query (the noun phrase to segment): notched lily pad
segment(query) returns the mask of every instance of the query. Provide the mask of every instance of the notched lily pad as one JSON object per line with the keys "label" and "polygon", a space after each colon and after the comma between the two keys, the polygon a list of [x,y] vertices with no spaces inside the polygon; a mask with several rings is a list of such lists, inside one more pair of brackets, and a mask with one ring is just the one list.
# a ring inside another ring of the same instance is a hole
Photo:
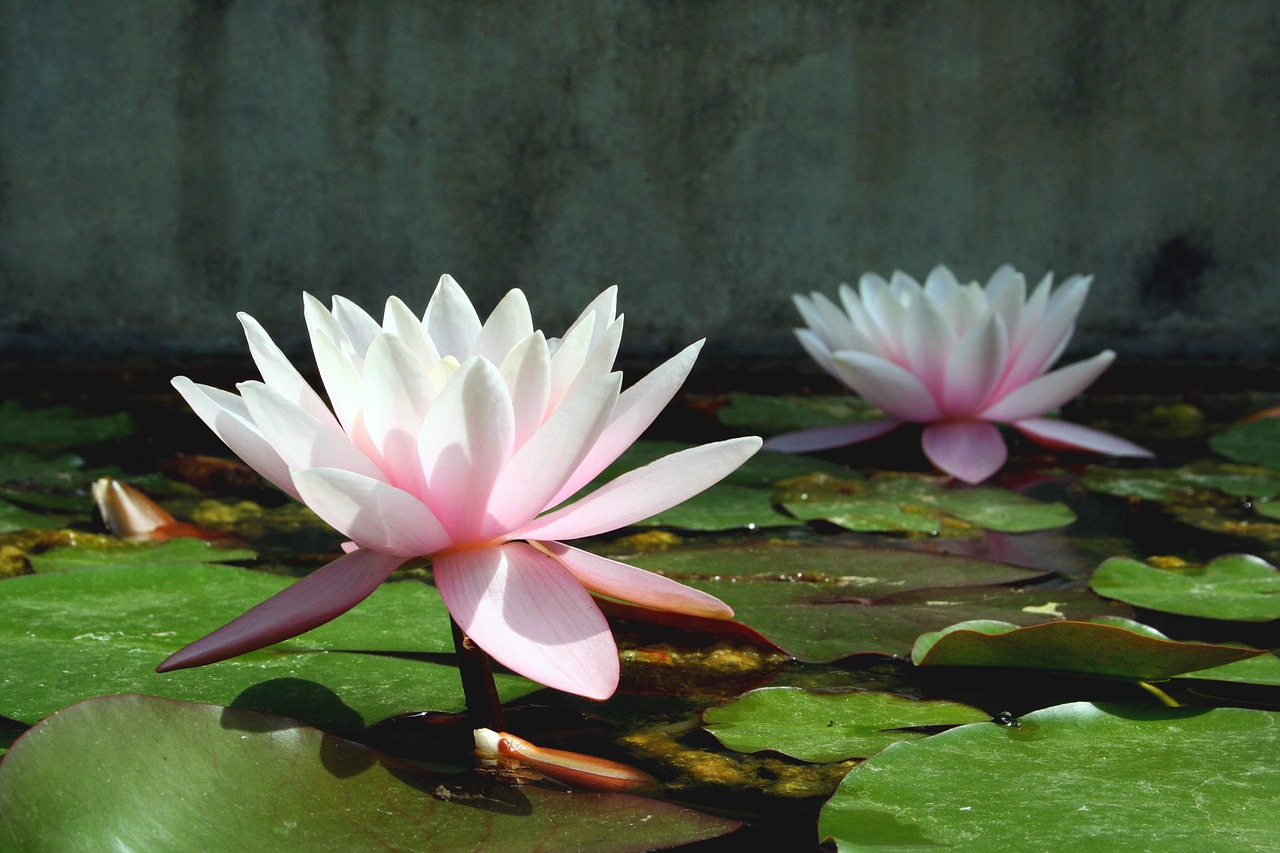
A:
{"label": "notched lily pad", "polygon": [[11,400],[0,403],[0,445],[50,450],[80,447],[121,439],[133,435],[134,425],[128,415],[123,413],[95,416],[78,413],[68,406],[62,406],[39,409],[26,409],[20,403]]}
{"label": "notched lily pad", "polygon": [[984,724],[962,726],[921,741],[897,743],[853,769],[822,811],[818,838],[834,837],[839,852],[949,847],[968,850],[1041,850],[1057,846],[1113,850],[1167,849],[1186,850],[1260,850],[1275,846],[1275,792],[1280,789],[1280,713],[1235,708],[1171,709],[1073,703],[1026,714],[1015,727]]}
{"label": "notched lily pad", "polygon": [[990,720],[990,715],[969,705],[944,701],[921,701],[890,693],[866,691],[822,695],[793,687],[755,689],[722,706],[708,709],[702,716],[707,729],[726,747],[742,753],[774,750],[805,761],[830,762],[872,755],[897,741],[923,738],[927,733],[900,729],[957,725]]}
{"label": "notched lily pad", "polygon": [[60,711],[20,738],[0,767],[0,848],[11,850],[161,850],[179,853],[213,850],[393,850],[432,853],[467,851],[593,850],[644,851],[689,843],[730,833],[738,824],[655,800],[620,794],[566,794],[534,788],[463,782],[461,777],[433,773],[362,745],[328,735],[287,718],[145,696],[116,696],[93,699]]}
{"label": "notched lily pad", "polygon": [[1218,557],[1207,564],[1168,568],[1158,568],[1134,559],[1116,557],[1104,561],[1088,582],[1098,594],[1151,610],[1212,619],[1258,622],[1280,619],[1280,571],[1262,559],[1249,555],[1236,554]]}
{"label": "notched lily pad", "polygon": [[993,487],[969,488],[950,486],[942,479],[930,475],[896,474],[879,474],[864,480],[851,480],[815,474],[778,483],[778,501],[787,511],[800,518],[826,520],[852,530],[863,532],[902,532],[952,535],[977,528],[1013,533],[1050,529],[1070,525],[1076,517],[1065,504],[1041,502],[1007,490]]}
{"label": "notched lily pad", "polygon": [[1061,621],[1023,627],[992,620],[978,620],[960,623],[919,637],[912,651],[912,661],[918,666],[973,666],[1041,669],[1143,681],[1155,681],[1264,654],[1263,650],[1168,640],[1153,629],[1124,619]]}
{"label": "notched lily pad", "polygon": [[1210,438],[1209,445],[1216,452],[1235,462],[1262,466],[1280,472],[1280,419],[1268,417],[1236,425]]}

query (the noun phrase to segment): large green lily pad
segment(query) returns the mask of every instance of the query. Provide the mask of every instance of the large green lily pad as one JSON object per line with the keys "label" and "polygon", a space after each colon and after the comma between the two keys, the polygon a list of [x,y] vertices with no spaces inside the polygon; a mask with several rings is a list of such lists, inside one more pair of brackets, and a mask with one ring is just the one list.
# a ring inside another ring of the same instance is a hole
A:
{"label": "large green lily pad", "polygon": [[1041,502],[1008,490],[992,487],[965,488],[947,484],[941,477],[909,474],[878,474],[864,480],[849,480],[823,475],[812,475],[779,483],[779,503],[797,518],[826,520],[858,532],[908,532],[938,535],[944,532],[953,535],[967,529],[980,528],[1013,533],[1050,529],[1070,525],[1076,517],[1065,504]]}
{"label": "large green lily pad", "polygon": [[[422,709],[455,711],[465,707],[457,670],[451,664],[453,647],[447,612],[434,588],[415,580],[389,581],[352,612],[286,643],[203,667],[159,674],[153,668],[169,654],[223,624],[293,582],[289,579],[232,567],[196,564],[160,564],[89,568],[29,575],[0,582],[0,715],[32,723],[62,706],[98,694],[138,692],[288,714],[330,731],[349,732],[390,716]],[[512,676],[499,676],[499,692],[508,700],[537,688],[532,682]]]}
{"label": "large green lily pad", "polygon": [[[627,557],[629,563],[681,577],[684,582],[718,596],[736,610],[736,618],[793,656],[809,662],[827,662],[858,654],[907,655],[918,635],[962,620],[993,617],[1028,625],[1055,619],[1130,612],[1084,591],[1061,588],[1047,589],[997,586],[1044,577],[1043,573],[979,559],[895,549],[871,549],[823,546],[757,545],[691,549]],[[717,579],[698,579],[711,574]]]}
{"label": "large green lily pad", "polygon": [[332,851],[389,850],[428,853],[576,850],[641,851],[675,846],[726,834],[738,824],[658,801],[618,794],[565,794],[535,788],[464,782],[427,771],[361,745],[325,734],[286,718],[143,696],[114,696],[90,700],[60,711],[23,736],[0,766],[0,849],[94,853],[104,850],[138,850],[194,853],[212,850]]}
{"label": "large green lily pad", "polygon": [[1104,561],[1089,581],[1091,588],[1100,595],[1152,610],[1206,618],[1255,622],[1280,619],[1280,571],[1262,559],[1249,555],[1223,555],[1206,564],[1172,568],[1158,568],[1134,559],[1115,557]]}
{"label": "large green lily pad", "polygon": [[54,548],[42,553],[30,555],[28,559],[36,572],[47,572],[86,568],[102,568],[114,566],[168,566],[175,569],[211,563],[226,563],[252,560],[258,555],[250,549],[221,547],[199,539],[179,538],[163,542],[130,543],[121,541],[106,547],[95,547],[82,545]]}
{"label": "large green lily pad", "polygon": [[1235,708],[1173,709],[1071,703],[1027,714],[1014,726],[977,724],[959,727],[924,740],[897,743],[853,769],[822,811],[818,836],[835,838],[839,853],[935,848],[1011,851],[1074,848],[1084,850],[1159,850],[1175,853],[1272,849],[1276,836],[1276,792],[1280,790],[1280,713]]}
{"label": "large green lily pad", "polygon": [[744,393],[729,393],[726,404],[717,411],[717,416],[724,425],[766,434],[867,421],[883,417],[882,412],[855,395],[760,395]]}
{"label": "large green lily pad", "polygon": [[1236,462],[1261,466],[1280,471],[1280,418],[1262,418],[1234,426],[1210,438],[1209,444],[1214,451]]}
{"label": "large green lily pad", "polygon": [[1146,626],[1124,620],[1110,619],[1095,621],[1061,621],[1023,627],[991,620],[979,620],[961,623],[919,637],[912,651],[912,661],[919,666],[969,666],[1031,668],[1146,681],[1152,681],[1262,655],[1265,651],[1210,644],[1171,641]]}
{"label": "large green lily pad", "polygon": [[1161,502],[1197,503],[1213,497],[1211,493],[1239,498],[1248,497],[1262,498],[1280,494],[1280,475],[1261,469],[1229,464],[1198,463],[1174,469],[1147,468],[1139,469],[1121,469],[1090,465],[1081,477],[1081,483],[1091,490],[1109,495]]}
{"label": "large green lily pad", "polygon": [[86,446],[127,437],[135,432],[132,420],[124,413],[96,416],[84,415],[67,406],[62,406],[39,409],[26,409],[20,403],[11,400],[0,403],[0,445],[6,445],[51,450]]}
{"label": "large green lily pad", "polygon": [[822,695],[793,687],[755,689],[726,704],[708,709],[702,716],[707,729],[728,748],[741,752],[774,750],[805,761],[830,762],[872,755],[896,741],[923,738],[926,733],[899,729],[967,724],[991,719],[987,713],[968,705],[944,701],[921,701],[890,693],[865,691]]}

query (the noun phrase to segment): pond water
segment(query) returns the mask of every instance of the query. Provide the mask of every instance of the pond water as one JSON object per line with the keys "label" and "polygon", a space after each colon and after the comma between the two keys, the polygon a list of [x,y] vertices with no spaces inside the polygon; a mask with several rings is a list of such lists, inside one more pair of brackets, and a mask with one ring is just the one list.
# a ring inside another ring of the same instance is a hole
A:
{"label": "pond water", "polygon": [[[893,843],[971,846],[1013,839],[1013,823],[1034,825],[1028,844],[1055,831],[1123,838],[1144,826],[1129,791],[1171,797],[1257,761],[1229,796],[1209,793],[1180,833],[1194,840],[1225,832],[1226,849],[1247,849],[1260,830],[1230,805],[1267,792],[1280,758],[1280,681],[1274,656],[1242,651],[1280,647],[1280,583],[1274,569],[1280,551],[1280,420],[1242,421],[1280,403],[1280,383],[1268,371],[1119,371],[1063,414],[1146,445],[1158,454],[1151,462],[1055,453],[1011,436],[1010,464],[982,488],[960,487],[929,471],[912,430],[819,456],[762,455],[700,498],[586,546],[716,594],[736,609],[737,625],[659,615],[605,602],[623,660],[619,693],[600,704],[499,673],[507,729],[537,744],[620,760],[658,778],[664,803],[745,824],[682,822],[678,808],[633,820],[595,849],[740,850],[750,840],[776,850],[814,850],[828,833],[849,850]],[[371,763],[392,768],[378,796],[425,798],[450,815],[504,812],[501,783],[464,774],[473,763],[447,622],[425,567],[402,571],[369,600],[325,628],[244,660],[159,676],[150,671],[163,657],[339,554],[341,537],[238,465],[152,372],[14,375],[0,428],[0,634],[0,708],[6,744],[50,713],[97,695],[139,693],[276,714],[379,750],[346,754],[333,737],[298,746],[294,779],[316,791],[334,780],[357,779]],[[704,375],[610,473],[643,463],[681,443],[861,416],[822,379],[766,373]],[[101,475],[132,483],[213,544],[118,544],[95,520],[86,487]],[[182,744],[186,710],[133,708],[151,743],[113,741],[108,719],[87,702],[89,721],[65,724],[70,751],[87,748],[74,732],[98,731],[93,751],[137,754],[142,773],[174,785],[163,763],[204,767]],[[0,766],[0,815],[40,837],[30,811],[73,781],[52,782],[18,763]],[[531,792],[514,811],[547,815],[539,840],[604,818],[581,797],[544,802]],[[389,806],[385,818],[351,817],[352,845],[431,832]],[[254,817],[252,793],[234,806],[249,836],[311,819],[305,795],[281,795],[300,810],[295,819]],[[1118,806],[1114,817],[1077,826],[1082,806],[1051,814],[1048,806],[1091,794]],[[140,803],[96,800],[103,828]],[[42,767],[69,761],[50,730]],[[335,812],[369,805],[348,790],[327,804]],[[219,732],[267,730],[222,713]],[[482,824],[419,849],[452,849]],[[1117,765],[1098,778],[1082,767],[1110,759]],[[387,835],[361,835],[361,820],[380,822]],[[395,758],[443,775],[417,778]],[[972,619],[984,622],[943,636],[936,632]],[[277,794],[292,784],[262,773]],[[218,370],[199,379],[228,388]],[[512,850],[533,843],[516,829]],[[632,799],[607,803],[621,816]]]}

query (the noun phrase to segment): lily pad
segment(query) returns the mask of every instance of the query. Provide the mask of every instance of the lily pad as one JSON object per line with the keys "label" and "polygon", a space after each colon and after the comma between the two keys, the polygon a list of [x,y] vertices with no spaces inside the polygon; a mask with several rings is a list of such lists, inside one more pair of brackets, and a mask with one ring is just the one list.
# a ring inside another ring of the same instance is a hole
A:
{"label": "lily pad", "polygon": [[0,533],[6,533],[30,529],[56,529],[65,525],[67,519],[57,516],[34,513],[0,499]]}
{"label": "lily pad", "polygon": [[831,762],[872,755],[897,741],[923,738],[926,733],[899,729],[956,725],[990,720],[990,715],[969,705],[944,701],[920,701],[890,693],[867,691],[820,695],[794,687],[755,689],[726,704],[708,709],[702,717],[708,731],[730,749],[744,753],[771,749],[808,762]]}
{"label": "lily pad", "polygon": [[1280,570],[1254,555],[1222,555],[1204,565],[1173,568],[1158,568],[1134,559],[1116,557],[1104,561],[1089,581],[1091,588],[1098,594],[1151,610],[1205,618],[1257,622],[1280,619]]}
{"label": "lily pad", "polygon": [[1227,464],[1199,463],[1174,469],[1146,468],[1133,470],[1111,468],[1094,465],[1088,466],[1081,478],[1081,483],[1091,490],[1109,495],[1161,502],[1181,502],[1192,503],[1202,500],[1205,492],[1217,492],[1227,496],[1264,498],[1280,494],[1280,476],[1261,469]]}
{"label": "lily pad", "polygon": [[1235,683],[1280,686],[1280,656],[1269,653],[1239,661],[1183,674],[1178,678],[1234,682]]}
{"label": "lily pad", "polygon": [[180,538],[158,543],[131,543],[122,541],[109,547],[77,546],[54,548],[39,554],[31,554],[28,559],[36,573],[86,568],[101,568],[113,566],[169,566],[173,568],[187,567],[210,563],[225,563],[252,560],[258,555],[250,549],[220,547],[199,539]]}
{"label": "lily pad", "polygon": [[860,398],[852,395],[814,395],[810,396],[790,395],[759,395],[744,393],[731,393],[727,395],[728,404],[717,410],[717,416],[724,425],[767,434],[872,420],[883,417],[883,413]]}
{"label": "lily pad", "polygon": [[[907,655],[919,634],[952,624],[958,619],[997,616],[1008,621],[1030,624],[1056,619],[1127,611],[1084,591],[996,586],[1046,577],[1044,573],[979,559],[895,549],[870,549],[826,546],[756,545],[689,549],[626,557],[629,563],[679,577],[682,581],[717,596],[734,608],[738,619],[793,656],[809,662],[829,662],[856,654]],[[709,574],[718,579],[698,579]]]}
{"label": "lily pad", "polygon": [[968,666],[1030,668],[1145,681],[1158,681],[1177,675],[1261,655],[1265,651],[1212,644],[1177,642],[1164,638],[1148,627],[1115,619],[1103,621],[1061,621],[1023,627],[991,620],[963,622],[919,637],[911,653],[916,666]]}
{"label": "lily pad", "polygon": [[[287,586],[292,580],[233,567],[172,563],[103,567],[28,575],[0,582],[0,714],[29,724],[68,704],[98,694],[140,692],[286,714],[333,732],[348,732],[393,715],[424,709],[455,711],[464,707],[447,614],[435,588],[415,580],[389,581],[351,612],[306,634],[273,647],[203,667],[159,674],[153,668],[165,657]],[[532,682],[513,676],[498,676],[499,691],[506,700],[538,689]]]}
{"label": "lily pad", "polygon": [[834,837],[839,853],[934,847],[974,850],[1043,850],[1069,846],[1087,850],[1262,850],[1275,846],[1275,792],[1280,789],[1280,713],[1243,709],[1169,709],[1072,703],[1027,714],[1014,726],[977,724],[959,727],[924,740],[895,744],[852,770],[820,814],[819,838]]}
{"label": "lily pad", "polygon": [[826,520],[852,530],[863,532],[913,532],[933,535],[976,527],[1011,533],[1050,529],[1070,525],[1076,517],[1065,504],[1041,502],[1008,490],[992,487],[967,488],[950,486],[938,478],[908,474],[879,474],[865,480],[852,481],[820,475],[790,480],[780,484],[778,500],[787,511],[800,518]]}
{"label": "lily pad", "polygon": [[179,853],[214,850],[313,851],[317,850],[480,851],[578,850],[643,851],[694,842],[731,832],[738,824],[662,802],[621,794],[564,794],[531,787],[467,784],[281,717],[143,696],[113,696],[86,701],[57,713],[20,738],[0,767],[0,847],[9,850],[161,850]]}
{"label": "lily pad", "polygon": [[1261,418],[1254,421],[1234,426],[1210,438],[1209,445],[1216,452],[1236,462],[1261,466],[1280,471],[1280,418]]}
{"label": "lily pad", "polygon": [[51,450],[86,446],[121,439],[132,435],[134,431],[132,420],[124,413],[96,416],[81,414],[66,406],[37,409],[27,409],[17,402],[11,400],[0,403],[0,445],[4,445]]}

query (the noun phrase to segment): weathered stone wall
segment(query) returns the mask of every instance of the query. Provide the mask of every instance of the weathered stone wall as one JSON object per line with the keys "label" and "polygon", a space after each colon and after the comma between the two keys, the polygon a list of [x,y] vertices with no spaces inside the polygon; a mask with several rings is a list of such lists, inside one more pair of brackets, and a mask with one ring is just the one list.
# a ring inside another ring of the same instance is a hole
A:
{"label": "weathered stone wall", "polygon": [[35,347],[204,351],[240,349],[233,311],[250,311],[289,345],[301,342],[300,292],[341,293],[373,307],[393,292],[421,305],[439,273],[451,272],[486,310],[512,285],[529,292],[538,319],[555,330],[604,285],[620,284],[631,344],[663,350],[706,334],[721,351],[803,358],[785,331],[795,320],[787,295],[898,267],[922,276],[939,260],[976,279],[1008,260],[1030,273],[1093,271],[1098,277],[1077,338],[1080,347],[1112,346],[1131,358],[1276,355],[1280,341],[1280,3],[1209,0],[1050,2],[1043,0],[851,0],[824,2],[608,0],[523,3],[512,0],[186,0],[0,0],[0,342],[12,352]]}

